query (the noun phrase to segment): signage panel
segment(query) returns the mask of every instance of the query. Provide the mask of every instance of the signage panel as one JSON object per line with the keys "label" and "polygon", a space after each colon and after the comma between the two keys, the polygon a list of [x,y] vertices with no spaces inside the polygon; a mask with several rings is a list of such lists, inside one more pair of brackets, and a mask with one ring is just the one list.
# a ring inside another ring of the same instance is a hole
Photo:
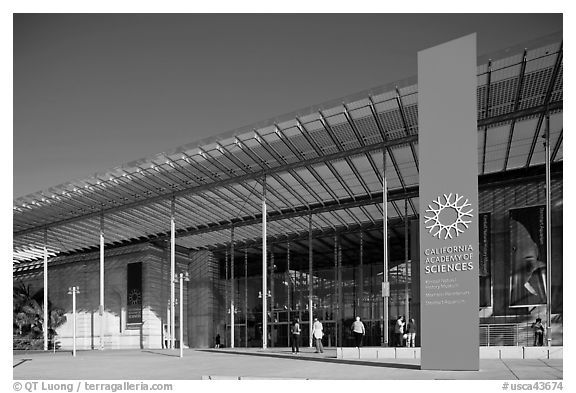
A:
{"label": "signage panel", "polygon": [[132,263],[127,265],[127,324],[142,323],[142,262]]}
{"label": "signage panel", "polygon": [[510,240],[510,307],[521,307],[534,306],[546,304],[546,206],[533,206],[509,210]]}
{"label": "signage panel", "polygon": [[477,128],[476,90],[477,86],[476,35],[473,34],[420,52],[418,58],[419,168],[420,234],[421,358],[422,369],[449,370],[479,370],[479,270]]}
{"label": "signage panel", "polygon": [[479,281],[480,290],[479,292],[479,307],[487,307],[492,305],[491,282],[492,245],[491,238],[491,213],[480,213],[479,217]]}

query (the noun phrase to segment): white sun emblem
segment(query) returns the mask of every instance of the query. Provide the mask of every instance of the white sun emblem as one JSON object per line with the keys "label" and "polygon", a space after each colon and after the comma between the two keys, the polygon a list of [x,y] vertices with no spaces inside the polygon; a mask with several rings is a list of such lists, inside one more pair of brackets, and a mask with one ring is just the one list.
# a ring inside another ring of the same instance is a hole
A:
{"label": "white sun emblem", "polygon": [[[440,195],[433,203],[438,207],[434,208],[431,204],[425,212],[432,214],[429,216],[425,215],[425,224],[431,223],[425,228],[435,237],[447,239],[452,239],[454,234],[457,238],[466,229],[472,220],[466,220],[467,216],[471,218],[473,209],[464,210],[471,205],[467,199],[459,204],[464,197],[456,194],[452,202],[452,192],[448,195],[444,194],[442,202]],[[442,221],[440,217],[442,214]]]}

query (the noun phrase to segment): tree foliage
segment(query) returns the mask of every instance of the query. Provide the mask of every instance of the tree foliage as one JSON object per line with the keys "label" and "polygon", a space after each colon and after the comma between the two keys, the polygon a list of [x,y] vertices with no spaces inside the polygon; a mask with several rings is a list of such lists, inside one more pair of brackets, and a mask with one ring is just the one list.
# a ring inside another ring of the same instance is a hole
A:
{"label": "tree foliage", "polygon": [[[30,286],[25,285],[22,281],[18,281],[13,287],[13,325],[14,349],[43,349],[44,315],[43,288],[32,294]],[[50,301],[48,301],[48,337],[50,345],[53,345],[54,339],[56,335],[56,329],[66,322],[66,318],[64,310],[53,307]]]}

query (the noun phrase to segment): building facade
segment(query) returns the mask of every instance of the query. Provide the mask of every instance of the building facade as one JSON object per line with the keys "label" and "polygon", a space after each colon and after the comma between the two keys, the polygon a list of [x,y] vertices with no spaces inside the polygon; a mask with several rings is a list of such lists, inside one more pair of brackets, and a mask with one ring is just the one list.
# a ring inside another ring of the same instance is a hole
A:
{"label": "building facade", "polygon": [[[392,338],[383,334],[397,316],[419,319],[418,235],[419,205],[418,118],[417,85],[411,81],[380,87],[339,100],[221,135],[208,143],[188,145],[114,169],[110,172],[17,199],[14,203],[14,284],[28,286],[31,293],[44,289],[46,278],[50,307],[63,309],[67,321],[55,330],[62,349],[72,346],[70,286],[80,286],[77,309],[77,343],[80,348],[163,348],[172,336],[178,345],[202,348],[213,346],[218,334],[224,346],[248,347],[289,346],[289,324],[299,317],[306,338],[312,318],[317,317],[325,324],[325,346],[352,346],[350,324],[359,315],[367,326],[365,345],[392,345]],[[478,60],[478,172],[480,215],[480,296],[479,315],[481,345],[532,345],[531,322],[552,310],[552,345],[562,345],[563,183],[562,68],[562,37],[553,36],[507,52],[504,57]],[[551,240],[545,237],[546,171],[551,174]],[[190,280],[183,283],[183,313],[179,313],[179,281],[172,284],[180,272],[189,272]],[[546,271],[546,241],[552,242],[551,272]],[[546,162],[542,136],[549,133],[550,161]],[[390,282],[390,296],[383,297],[382,282]],[[545,288],[545,274],[552,274],[552,288]],[[184,320],[183,343],[179,342],[180,319]],[[546,292],[551,290],[551,303],[547,303]]]}

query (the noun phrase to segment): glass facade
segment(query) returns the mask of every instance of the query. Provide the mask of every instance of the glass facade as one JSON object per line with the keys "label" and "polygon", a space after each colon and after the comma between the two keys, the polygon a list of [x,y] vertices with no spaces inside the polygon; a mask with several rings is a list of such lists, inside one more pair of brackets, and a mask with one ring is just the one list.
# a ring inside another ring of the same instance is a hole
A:
{"label": "glass facade", "polygon": [[[350,326],[356,316],[360,316],[367,330],[363,345],[378,346],[383,343],[383,299],[381,295],[383,264],[383,245],[381,228],[313,237],[310,256],[308,236],[269,244],[267,294],[262,294],[262,257],[259,243],[246,249],[238,245],[234,255],[234,271],[231,275],[229,250],[218,250],[213,253],[220,267],[220,306],[215,319],[217,330],[226,332],[225,345],[230,345],[230,298],[234,287],[235,347],[262,347],[262,295],[268,300],[268,347],[289,347],[290,325],[295,318],[299,318],[302,329],[302,346],[308,346],[310,316],[318,318],[324,325],[324,346],[354,346]],[[499,184],[483,186],[480,191],[481,224],[484,228],[480,241],[480,299],[479,320],[483,345],[527,345],[531,339],[529,324],[538,317],[545,318],[545,305],[518,307],[511,303],[511,270],[514,248],[511,244],[510,223],[510,211],[527,206],[541,206],[545,201],[544,183],[527,179],[521,183],[513,182],[503,186]],[[418,241],[416,226],[411,223],[408,227],[401,219],[389,226],[389,264],[388,279],[390,283],[389,312],[389,332],[393,331],[394,320],[399,316],[418,319],[419,307],[417,275],[412,274],[418,265],[410,258]],[[562,345],[562,179],[557,177],[553,182],[552,233],[552,304],[554,345]],[[501,331],[500,337],[486,333],[489,329]],[[311,277],[312,299],[309,298]]]}

